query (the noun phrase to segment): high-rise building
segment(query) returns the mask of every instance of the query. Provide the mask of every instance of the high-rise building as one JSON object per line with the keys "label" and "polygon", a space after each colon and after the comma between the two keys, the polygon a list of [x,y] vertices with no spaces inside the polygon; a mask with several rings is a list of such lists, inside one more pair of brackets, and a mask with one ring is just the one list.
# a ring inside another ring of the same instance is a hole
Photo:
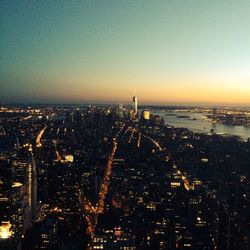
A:
{"label": "high-rise building", "polygon": [[29,190],[31,190],[29,179],[29,169],[28,165],[27,160],[26,160],[17,159],[13,160],[12,165],[14,169],[15,175],[15,182],[13,186],[14,186],[16,190],[21,189],[23,194],[24,199],[23,202],[23,208],[22,206],[23,212],[23,230],[24,232],[28,230],[31,226],[32,224],[32,220],[31,207],[29,203]]}
{"label": "high-rise building", "polygon": [[0,159],[0,249],[21,249],[21,239],[32,225],[32,221],[36,220],[37,206],[37,178],[36,167],[31,147],[27,155],[21,159],[16,157]]}
{"label": "high-rise building", "polygon": [[150,111],[147,109],[146,108],[143,112],[143,119],[145,120],[149,120],[150,118]]}
{"label": "high-rise building", "polygon": [[120,102],[118,105],[118,107],[117,114],[119,118],[119,119],[123,119],[124,117],[124,111],[123,106]]}
{"label": "high-rise building", "polygon": [[133,110],[136,117],[138,111],[137,110],[137,97],[135,96],[133,97],[132,108]]}
{"label": "high-rise building", "polygon": [[27,196],[27,187],[25,182],[22,183],[18,181],[20,172],[16,171],[16,168],[11,160],[2,160],[0,163],[0,213],[0,249],[21,249],[21,238],[25,233],[27,229],[27,222],[29,219],[30,210],[28,205]]}
{"label": "high-rise building", "polygon": [[37,175],[36,166],[34,158],[32,151],[31,151],[29,156],[28,163],[28,179],[29,185],[28,198],[31,209],[32,220],[34,220],[36,219],[37,211]]}

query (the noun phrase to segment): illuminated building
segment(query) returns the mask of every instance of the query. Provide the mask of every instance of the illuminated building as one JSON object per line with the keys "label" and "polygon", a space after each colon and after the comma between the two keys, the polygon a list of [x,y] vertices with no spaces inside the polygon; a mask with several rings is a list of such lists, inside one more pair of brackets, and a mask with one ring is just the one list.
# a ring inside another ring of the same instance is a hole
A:
{"label": "illuminated building", "polygon": [[[27,198],[27,193],[26,184],[16,180],[21,176],[20,168],[16,172],[16,167],[11,160],[4,160],[0,162],[0,249],[20,249],[21,245],[21,238],[25,233],[27,229],[27,222],[29,219],[29,208]],[[25,171],[27,170],[25,167]],[[25,172],[24,177],[25,179]],[[8,246],[9,248],[5,247]]]}
{"label": "illuminated building", "polygon": [[147,109],[146,108],[143,112],[143,119],[145,120],[149,120],[150,118],[150,111]]}
{"label": "illuminated building", "polygon": [[171,187],[172,189],[179,188],[181,185],[181,183],[176,181],[177,182],[171,182]]}
{"label": "illuminated building", "polygon": [[74,160],[74,156],[72,155],[65,155],[61,161],[63,163],[72,163]]}
{"label": "illuminated building", "polygon": [[32,225],[32,221],[34,221],[36,217],[37,196],[37,192],[36,169],[34,159],[31,151],[29,151],[29,159],[6,159],[0,161],[0,240],[0,247],[6,248],[5,245],[10,245],[14,249],[20,249],[21,245],[21,239],[25,233]]}
{"label": "illuminated building", "polygon": [[96,235],[93,237],[92,248],[93,249],[114,249],[131,250],[135,250],[135,237],[129,234],[125,234],[117,233],[117,231],[116,231],[112,233],[111,232],[107,232],[100,235]]}
{"label": "illuminated building", "polygon": [[11,227],[11,223],[8,221],[2,221],[0,227],[0,239],[7,239],[11,238],[13,231],[12,233]]}
{"label": "illuminated building", "polygon": [[132,110],[135,118],[137,115],[137,111],[138,113],[137,106],[137,97],[135,96],[133,97],[132,106]]}
{"label": "illuminated building", "polygon": [[0,223],[1,227],[0,232],[1,233],[0,238],[2,239],[6,239],[11,238],[8,236],[13,236],[8,234],[7,226],[5,222],[10,221],[13,219],[11,217],[13,213],[12,198],[12,191],[13,173],[13,169],[11,165],[8,161],[4,160],[0,162]]}
{"label": "illuminated building", "polygon": [[29,157],[27,166],[28,168],[28,202],[31,209],[31,212],[32,220],[34,220],[36,219],[37,209],[37,177],[36,166],[32,151],[31,150]]}
{"label": "illuminated building", "polygon": [[123,119],[124,117],[124,112],[123,105],[120,103],[118,106],[118,114],[117,114],[119,118],[119,119]]}
{"label": "illuminated building", "polygon": [[23,222],[23,230],[24,232],[31,227],[32,223],[32,212],[31,204],[28,202],[32,199],[30,198],[29,198],[31,190],[34,189],[30,186],[31,180],[30,182],[29,177],[32,175],[29,175],[30,168],[31,169],[27,161],[28,160],[21,160],[17,159],[19,160],[14,160],[12,163],[15,173],[15,182],[12,183],[12,188],[16,190],[17,193],[19,188],[21,193],[21,194],[24,198],[23,199],[25,206],[23,206],[23,217],[24,215]]}

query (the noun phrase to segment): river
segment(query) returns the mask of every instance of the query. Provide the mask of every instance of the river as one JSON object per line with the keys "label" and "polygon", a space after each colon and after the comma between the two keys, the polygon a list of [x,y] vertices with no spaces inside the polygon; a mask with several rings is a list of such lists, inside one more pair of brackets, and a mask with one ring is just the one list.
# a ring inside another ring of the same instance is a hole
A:
{"label": "river", "polygon": [[172,110],[161,110],[159,109],[155,110],[151,109],[150,112],[155,115],[159,115],[164,118],[165,122],[165,123],[177,128],[186,128],[194,132],[205,133],[210,133],[212,128],[215,134],[220,134],[235,135],[241,137],[242,139],[247,140],[250,136],[250,127],[241,126],[227,125],[220,124],[216,123],[214,124],[211,120],[206,117],[206,113],[200,113],[184,112]]}

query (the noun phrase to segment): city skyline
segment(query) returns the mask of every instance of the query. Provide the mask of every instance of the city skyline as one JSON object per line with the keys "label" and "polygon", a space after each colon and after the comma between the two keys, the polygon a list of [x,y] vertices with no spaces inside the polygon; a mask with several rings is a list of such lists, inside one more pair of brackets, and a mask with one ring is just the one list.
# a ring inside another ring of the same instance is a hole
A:
{"label": "city skyline", "polygon": [[137,97],[133,96],[130,107],[121,105],[103,105],[85,107],[76,105],[41,106],[25,105],[20,106],[8,105],[0,108],[0,249],[11,250],[29,250],[33,249],[62,250],[66,249],[85,250],[99,249],[110,250],[140,250],[225,249],[249,250],[250,242],[250,183],[249,179],[250,175],[250,108],[160,107],[137,110]]}
{"label": "city skyline", "polygon": [[90,1],[4,1],[0,2],[1,26],[1,38],[0,99],[2,103],[128,103],[136,88],[140,104],[229,104],[250,105],[250,46],[250,3],[246,1],[195,2],[191,1],[161,1],[144,3],[143,1],[110,1],[106,2]]}

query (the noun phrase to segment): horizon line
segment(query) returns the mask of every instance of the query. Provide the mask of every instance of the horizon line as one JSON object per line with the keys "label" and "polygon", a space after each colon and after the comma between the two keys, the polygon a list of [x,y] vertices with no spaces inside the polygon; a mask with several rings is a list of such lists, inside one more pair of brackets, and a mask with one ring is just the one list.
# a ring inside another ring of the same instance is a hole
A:
{"label": "horizon line", "polygon": [[[51,106],[58,105],[71,105],[69,106],[76,105],[106,105],[104,106],[111,105],[117,105],[119,104],[130,105],[132,102],[131,103],[127,101],[121,102],[123,101],[119,101],[117,102],[0,102],[0,107],[2,106],[15,105],[32,105],[36,106],[41,105],[53,105]],[[138,103],[138,107],[143,106],[190,106],[216,106],[225,107],[223,106],[232,107],[250,107],[250,103],[211,103],[188,102],[179,102],[159,103],[155,103],[143,102],[139,104]]]}

